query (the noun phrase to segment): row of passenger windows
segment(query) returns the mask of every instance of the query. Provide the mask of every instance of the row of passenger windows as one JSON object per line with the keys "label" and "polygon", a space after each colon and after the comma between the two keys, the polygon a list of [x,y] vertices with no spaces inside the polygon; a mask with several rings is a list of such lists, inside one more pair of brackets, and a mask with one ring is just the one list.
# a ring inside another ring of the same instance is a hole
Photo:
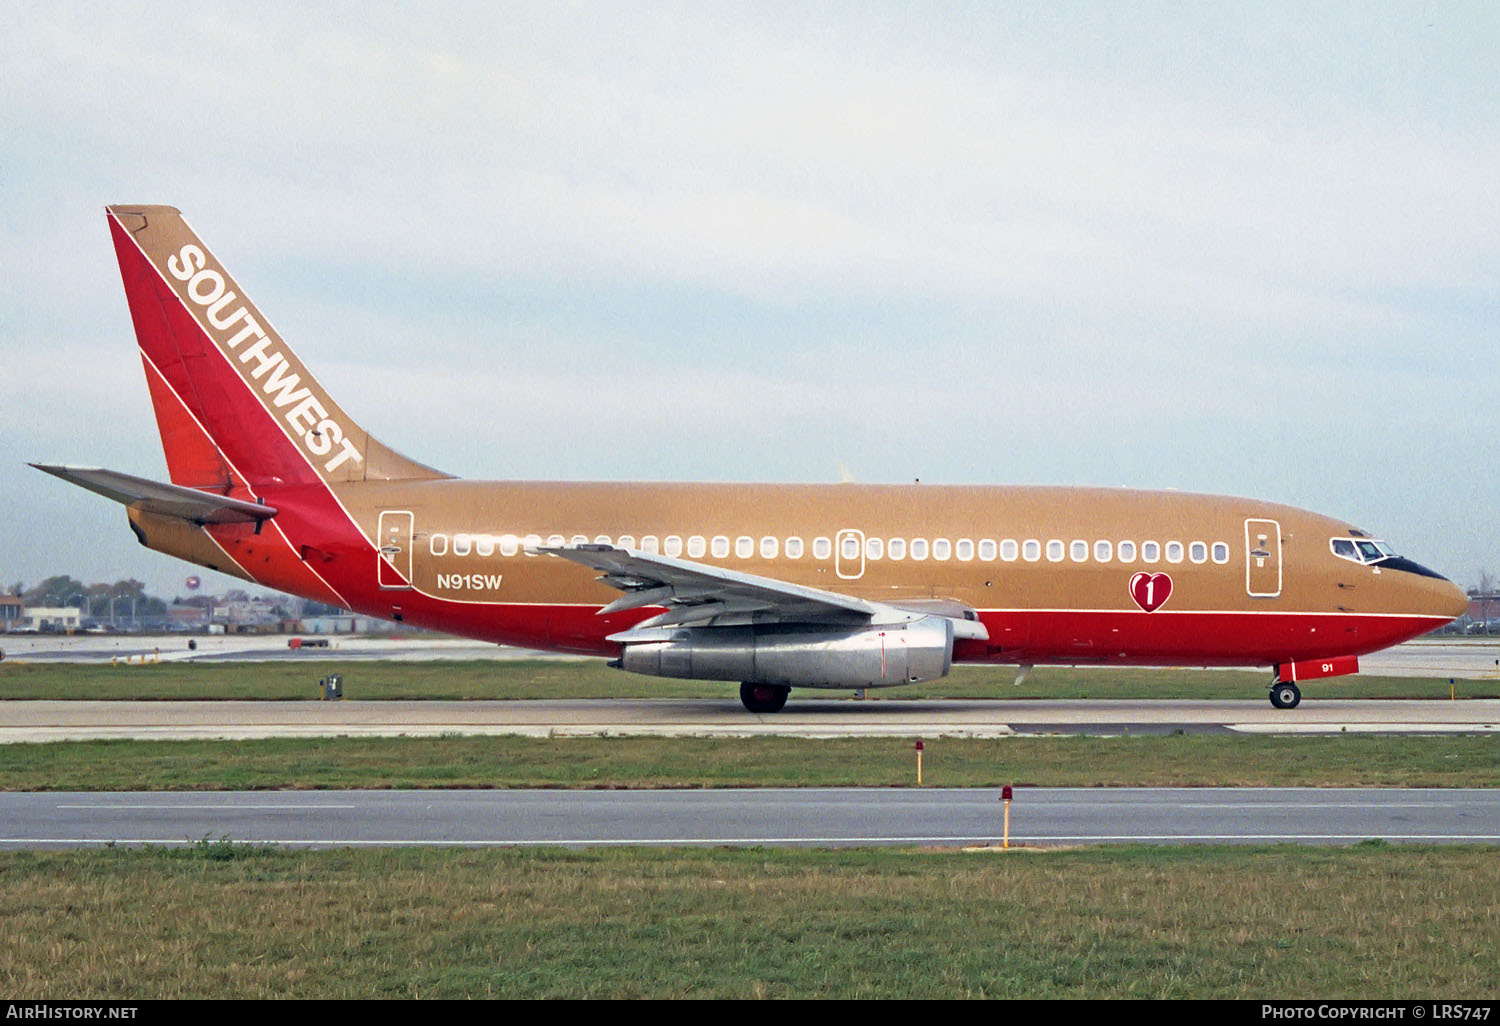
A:
{"label": "row of passenger windows", "polygon": [[[1135,563],[1180,562],[1228,564],[1230,556],[1229,544],[1221,542],[1144,541],[1074,540],[1003,539],[916,539],[863,537],[854,531],[838,536],[840,560],[931,560],[986,561],[1038,561],[1086,563]],[[514,556],[530,547],[594,544],[610,545],[673,557],[726,558],[751,559],[758,553],[761,559],[802,559],[805,553],[803,538],[739,537],[668,536],[620,537],[574,535],[528,536],[455,533],[451,538],[451,553],[457,556]],[[811,541],[812,558],[825,561],[833,555],[834,542],[825,536]],[[429,536],[429,552],[436,557],[450,553],[450,537],[440,533]]]}

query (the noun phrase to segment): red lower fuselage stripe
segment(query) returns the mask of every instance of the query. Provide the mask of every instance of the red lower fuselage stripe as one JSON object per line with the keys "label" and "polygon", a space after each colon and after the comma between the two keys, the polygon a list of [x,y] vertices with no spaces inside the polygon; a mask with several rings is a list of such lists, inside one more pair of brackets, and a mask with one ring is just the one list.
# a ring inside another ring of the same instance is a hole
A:
{"label": "red lower fuselage stripe", "polygon": [[[954,651],[955,662],[1176,665],[1211,666],[1269,665],[1292,660],[1363,654],[1396,644],[1441,626],[1446,620],[1430,617],[1285,613],[1200,612],[1154,613],[1040,610],[981,611],[979,615],[991,634],[988,642],[957,640]],[[600,617],[594,605],[485,604],[444,601],[409,590],[360,595],[375,602],[363,611],[386,616],[392,603],[401,607],[404,622],[497,643],[607,657],[617,656],[621,646],[605,639],[661,611],[646,608]]]}

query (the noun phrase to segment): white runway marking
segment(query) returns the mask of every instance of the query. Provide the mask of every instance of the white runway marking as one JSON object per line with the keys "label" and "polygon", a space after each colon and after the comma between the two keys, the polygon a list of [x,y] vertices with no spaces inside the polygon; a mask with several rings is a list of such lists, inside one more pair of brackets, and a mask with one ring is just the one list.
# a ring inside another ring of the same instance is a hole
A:
{"label": "white runway marking", "polygon": [[167,810],[210,811],[299,811],[352,810],[359,807],[353,804],[204,804],[182,803],[122,804],[99,803],[95,804],[59,804],[54,807],[61,810],[111,811]]}

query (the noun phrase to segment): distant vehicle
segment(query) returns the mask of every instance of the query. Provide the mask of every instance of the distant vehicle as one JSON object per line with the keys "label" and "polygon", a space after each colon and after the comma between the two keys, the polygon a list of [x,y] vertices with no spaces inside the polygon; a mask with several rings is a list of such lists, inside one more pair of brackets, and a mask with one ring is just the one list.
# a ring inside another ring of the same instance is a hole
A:
{"label": "distant vehicle", "polygon": [[[953,663],[1268,666],[1273,706],[1296,707],[1302,681],[1357,672],[1358,656],[1428,632],[1464,613],[1468,600],[1453,584],[1348,523],[1287,506],[1234,497],[1091,488],[493,482],[463,481],[402,456],[369,436],[322,387],[173,207],[118,204],[106,212],[173,484],[98,469],[50,466],[39,468],[127,505],[131,529],[145,546],[248,580],[359,613],[498,643],[607,657],[616,668],[664,677],[739,680],[741,702],[754,713],[780,710],[791,687],[862,688],[914,683],[944,677]],[[912,431],[941,432],[943,395],[931,395],[898,412]],[[662,411],[661,448],[699,428]],[[953,438],[953,445],[989,445],[1003,457],[1004,440]],[[580,396],[578,402],[631,404],[632,396]]]}
{"label": "distant vehicle", "polygon": [[329,647],[329,641],[325,638],[305,638],[295,637],[288,640],[288,647],[294,650],[305,648],[325,648]]}

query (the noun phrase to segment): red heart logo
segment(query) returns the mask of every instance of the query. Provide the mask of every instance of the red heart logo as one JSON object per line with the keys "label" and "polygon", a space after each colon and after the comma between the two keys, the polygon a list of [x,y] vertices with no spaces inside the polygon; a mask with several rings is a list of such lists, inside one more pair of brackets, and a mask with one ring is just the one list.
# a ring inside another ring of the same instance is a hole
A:
{"label": "red heart logo", "polygon": [[1163,606],[1171,595],[1172,583],[1170,576],[1165,573],[1155,573],[1139,572],[1131,577],[1129,587],[1131,597],[1142,610],[1149,613]]}

